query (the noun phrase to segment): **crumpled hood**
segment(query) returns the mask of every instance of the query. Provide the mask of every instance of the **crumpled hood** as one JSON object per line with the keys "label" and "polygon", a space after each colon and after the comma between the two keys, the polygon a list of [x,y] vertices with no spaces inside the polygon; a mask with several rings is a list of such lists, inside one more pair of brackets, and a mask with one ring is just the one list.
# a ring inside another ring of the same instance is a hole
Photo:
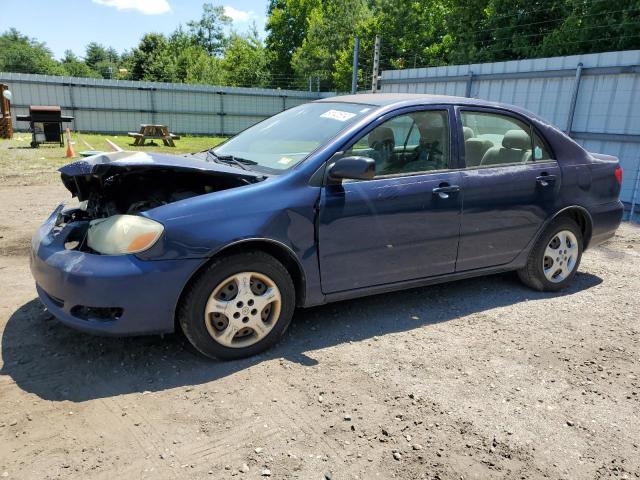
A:
{"label": "crumpled hood", "polygon": [[131,151],[119,151],[98,154],[66,165],[59,169],[64,186],[75,196],[82,192],[87,184],[119,173],[142,172],[152,170],[200,172],[207,175],[230,176],[249,180],[264,179],[266,174],[242,169],[214,162],[206,161],[206,153],[183,156]]}

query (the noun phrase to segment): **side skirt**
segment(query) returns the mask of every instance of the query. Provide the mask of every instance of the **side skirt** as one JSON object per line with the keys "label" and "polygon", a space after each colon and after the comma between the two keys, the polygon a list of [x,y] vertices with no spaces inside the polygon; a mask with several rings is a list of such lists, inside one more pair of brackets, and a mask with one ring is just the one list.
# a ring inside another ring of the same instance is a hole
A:
{"label": "side skirt", "polygon": [[324,303],[328,303],[374,295],[415,288],[471,278],[507,272],[517,270],[523,266],[515,262],[512,262],[506,265],[461,272],[400,282],[338,292],[325,295]]}

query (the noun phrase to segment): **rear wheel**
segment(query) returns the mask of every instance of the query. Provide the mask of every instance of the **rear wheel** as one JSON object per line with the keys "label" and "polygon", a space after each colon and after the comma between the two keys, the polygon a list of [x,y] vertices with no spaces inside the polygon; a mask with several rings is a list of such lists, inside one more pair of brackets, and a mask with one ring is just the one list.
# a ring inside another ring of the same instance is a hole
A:
{"label": "rear wheel", "polygon": [[291,320],[295,306],[295,293],[293,283],[286,269],[274,258],[260,251],[223,257],[209,265],[197,278],[186,293],[180,307],[178,319],[186,337],[199,352],[211,358],[234,359],[253,355],[265,350],[277,342],[285,332]]}
{"label": "rear wheel", "polygon": [[542,291],[557,291],[566,287],[575,276],[580,263],[583,247],[583,240],[580,227],[571,218],[560,218],[553,221],[547,228],[531,251],[526,266],[517,272],[522,282],[532,288]]}

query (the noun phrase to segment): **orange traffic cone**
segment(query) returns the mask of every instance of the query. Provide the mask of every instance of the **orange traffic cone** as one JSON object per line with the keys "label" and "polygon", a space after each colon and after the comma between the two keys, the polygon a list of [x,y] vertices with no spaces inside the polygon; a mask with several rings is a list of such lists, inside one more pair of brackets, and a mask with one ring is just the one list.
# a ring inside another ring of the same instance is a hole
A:
{"label": "orange traffic cone", "polygon": [[68,127],[66,130],[67,144],[66,157],[68,158],[72,158],[76,155],[72,145],[70,130]]}

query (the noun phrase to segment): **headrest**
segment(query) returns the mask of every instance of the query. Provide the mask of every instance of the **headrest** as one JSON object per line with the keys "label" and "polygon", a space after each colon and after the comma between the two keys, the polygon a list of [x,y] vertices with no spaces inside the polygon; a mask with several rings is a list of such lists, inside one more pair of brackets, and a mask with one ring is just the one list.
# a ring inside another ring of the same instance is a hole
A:
{"label": "headrest", "polygon": [[478,138],[468,138],[470,139],[465,140],[465,145],[468,146],[476,145],[480,147],[486,147],[488,143],[490,147],[490,142],[487,142],[489,141]]}
{"label": "headrest", "polygon": [[465,141],[475,137],[475,133],[472,128],[464,126],[463,129],[464,139]]}
{"label": "headrest", "polygon": [[395,146],[395,139],[394,134],[391,128],[385,127],[378,127],[368,134],[368,143],[370,147],[374,147],[376,143],[377,144],[381,144],[386,142],[392,144],[392,146]]}
{"label": "headrest", "polygon": [[525,131],[517,129],[513,129],[506,132],[502,141],[502,145],[504,148],[522,150],[531,150],[531,138]]}
{"label": "headrest", "polygon": [[446,114],[440,112],[426,111],[424,112],[418,112],[412,115],[412,117],[416,124],[420,129],[435,128],[444,128],[446,121]]}
{"label": "headrest", "polygon": [[445,132],[444,127],[435,127],[423,128],[425,129],[419,127],[420,137],[420,142],[432,142],[437,141],[439,142],[444,141],[444,136]]}

